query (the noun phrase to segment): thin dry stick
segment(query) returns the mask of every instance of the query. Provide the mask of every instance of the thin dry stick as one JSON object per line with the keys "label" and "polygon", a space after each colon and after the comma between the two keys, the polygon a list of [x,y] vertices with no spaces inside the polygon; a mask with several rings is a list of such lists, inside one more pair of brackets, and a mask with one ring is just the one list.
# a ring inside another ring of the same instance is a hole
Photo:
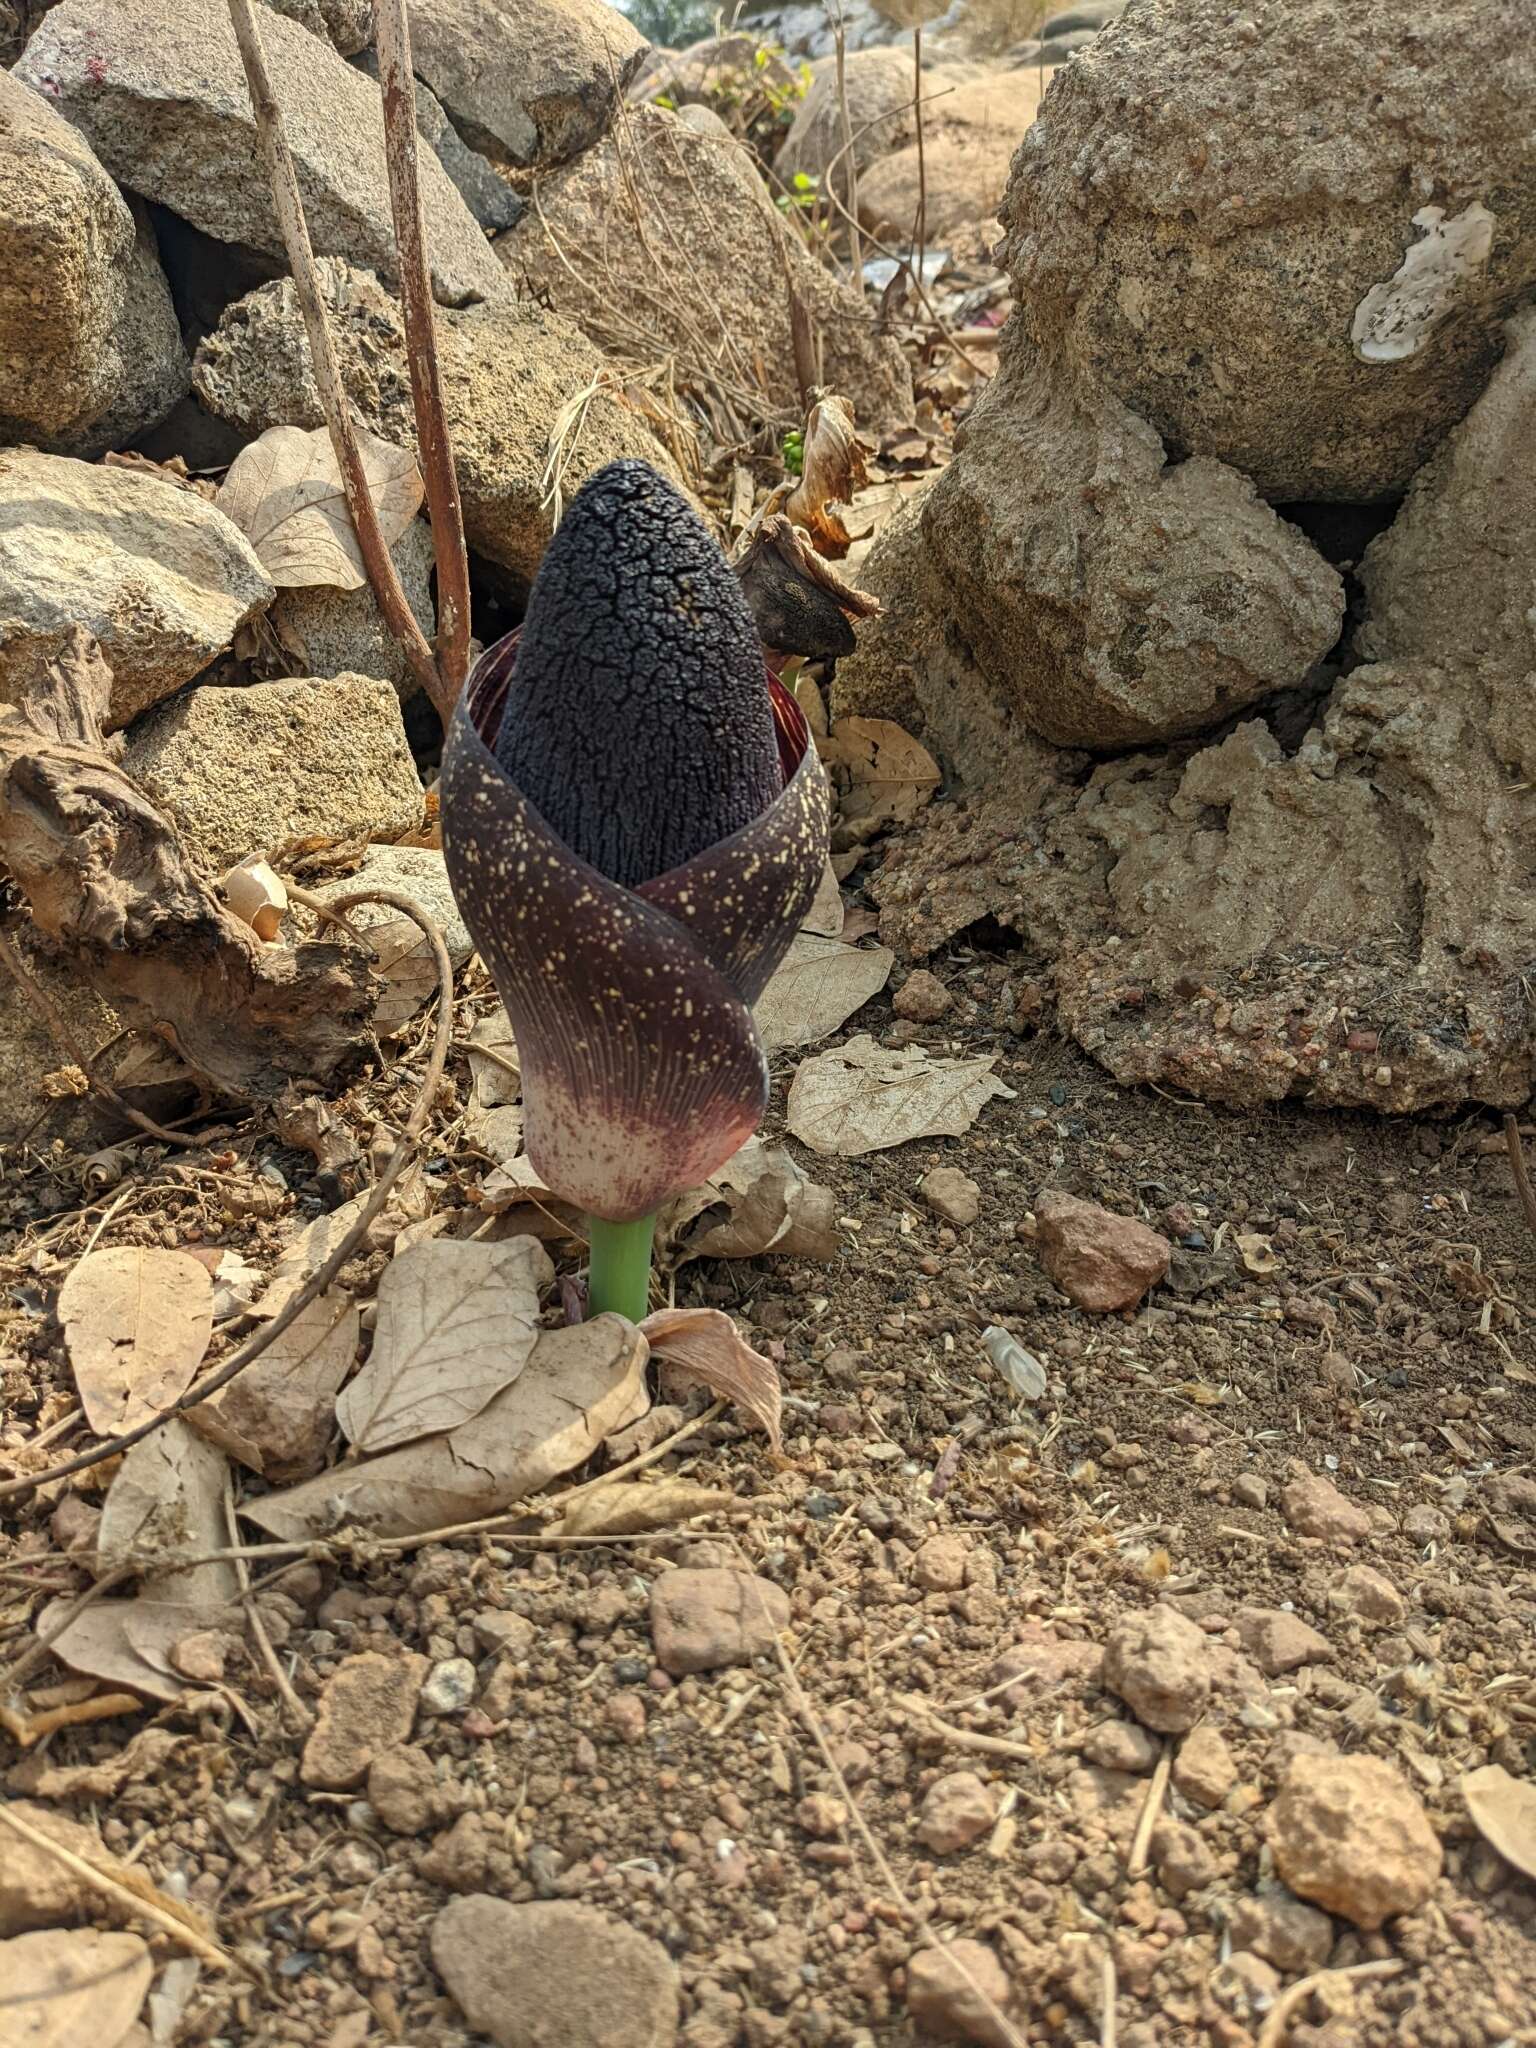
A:
{"label": "thin dry stick", "polygon": [[64,1018],[40,983],[29,973],[9,938],[0,932],[0,959],[66,1059],[83,1073],[91,1089],[137,1128],[156,1141],[186,1149],[202,1149],[202,1140],[171,1132],[130,1106],[115,1089],[93,1070],[91,1059],[75,1041]]}
{"label": "thin dry stick", "polygon": [[914,1695],[898,1695],[896,1703],[923,1723],[926,1731],[941,1738],[950,1746],[983,1754],[1032,1763],[1038,1760],[1035,1752],[1026,1744],[963,1729],[942,1719]]}
{"label": "thin dry stick", "polygon": [[856,288],[860,290],[863,264],[861,235],[858,223],[858,167],[853,142],[851,111],[846,80],[846,30],[842,0],[838,0],[834,29],[837,88],[843,140],[843,152],[847,158],[847,210],[849,225],[849,246],[853,280]]}
{"label": "thin dry stick", "polygon": [[238,1551],[240,1532],[232,1482],[226,1470],[224,1490],[224,1519],[230,1543],[237,1550],[233,1558],[240,1587],[240,1595],[248,1625],[261,1655],[295,1726],[305,1732],[314,1724],[315,1716],[299,1697],[288,1676],[283,1670],[253,1596],[248,1562]]}
{"label": "thin dry stick", "polygon": [[419,451],[436,561],[438,614],[437,659],[439,686],[433,697],[445,725],[466,678],[470,635],[470,587],[463,519],[436,347],[434,303],[426,250],[418,171],[420,141],[415,118],[415,90],[406,0],[376,0],[376,38],[383,103],[386,162],[399,263],[405,336]]}
{"label": "thin dry stick", "polygon": [[1117,2048],[1117,2022],[1118,1978],[1113,1953],[1107,1947],[1101,1955],[1101,2019],[1100,2048]]}
{"label": "thin dry stick", "polygon": [[926,228],[926,184],[925,139],[922,94],[922,26],[920,20],[913,29],[915,137],[918,173],[918,195],[913,234],[913,269],[917,280],[922,281],[924,267]]}
{"label": "thin dry stick", "polygon": [[759,1605],[778,1662],[798,1714],[813,1739],[860,1838],[891,1899],[915,1926],[919,1940],[945,1959],[1000,2032],[1006,2048],[1028,2048],[1025,2039],[970,1970],[932,1932],[926,1921],[920,1920],[884,1852],[867,1823],[830,1746],[826,1732],[783,1645],[752,1570],[752,1561],[737,1538],[729,1539],[746,1575],[746,1584]]}
{"label": "thin dry stick", "polygon": [[1533,1189],[1525,1161],[1518,1120],[1513,1114],[1505,1114],[1503,1124],[1506,1146],[1520,1206],[1532,1234],[1536,1237],[1536,1193]]}
{"label": "thin dry stick", "polygon": [[1127,1874],[1135,1879],[1144,1874],[1148,1866],[1148,1853],[1151,1837],[1162,1809],[1171,1770],[1172,1746],[1165,1743],[1151,1778],[1127,1858]]}
{"label": "thin dry stick", "polygon": [[365,473],[347,396],[332,343],[327,314],[293,160],[267,66],[253,0],[227,0],[245,72],[256,127],[271,186],[273,201],[308,338],[312,367],[364,565],[388,630],[403,649],[413,673],[436,704],[443,690],[434,656],[408,603],[383,534]]}
{"label": "thin dry stick", "polygon": [[220,1970],[244,1969],[243,1965],[186,1922],[138,1890],[103,1871],[5,1807],[0,1807],[0,1820],[37,1849],[67,1866],[89,1886],[123,1903],[133,1915],[148,1920],[185,1947]]}
{"label": "thin dry stick", "polygon": [[214,1371],[188,1389],[177,1402],[134,1429],[39,1474],[11,1481],[0,1487],[0,1503],[113,1457],[145,1438],[173,1416],[196,1406],[229,1383],[324,1293],[356,1251],[385,1204],[389,1192],[410,1158],[443,1078],[452,1035],[453,973],[438,926],[407,896],[390,890],[360,890],[339,898],[334,907],[342,911],[362,902],[377,902],[398,910],[420,926],[432,946],[439,979],[439,1007],[432,1049],[423,1081],[400,1137],[358,1217],[323,1264],[277,1314]]}
{"label": "thin dry stick", "polygon": [[1257,2048],[1282,2048],[1291,2020],[1316,1989],[1332,1980],[1348,1980],[1359,1981],[1391,1978],[1401,1973],[1405,1965],[1399,1960],[1379,1960],[1332,1970],[1322,1970],[1300,1980],[1281,1995],[1267,2017],[1258,2039]]}

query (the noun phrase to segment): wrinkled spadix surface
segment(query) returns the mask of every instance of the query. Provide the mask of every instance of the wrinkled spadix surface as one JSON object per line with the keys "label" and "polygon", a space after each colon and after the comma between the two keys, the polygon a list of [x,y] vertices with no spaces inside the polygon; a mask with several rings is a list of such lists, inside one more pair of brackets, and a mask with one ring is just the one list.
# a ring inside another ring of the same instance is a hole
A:
{"label": "wrinkled spadix surface", "polygon": [[[455,897],[506,1006],[522,1062],[527,1153],[549,1188],[592,1214],[618,1223],[646,1217],[671,1195],[707,1179],[756,1128],[766,1103],[769,1075],[749,1009],[784,956],[816,889],[824,864],[828,823],[827,783],[797,704],[760,666],[777,742],[783,785],[752,820],[675,868],[630,889],[614,881],[566,845],[495,757],[517,653],[514,635],[489,649],[472,672],[450,727],[441,781],[444,850]],[[593,754],[608,742],[594,730]]]}

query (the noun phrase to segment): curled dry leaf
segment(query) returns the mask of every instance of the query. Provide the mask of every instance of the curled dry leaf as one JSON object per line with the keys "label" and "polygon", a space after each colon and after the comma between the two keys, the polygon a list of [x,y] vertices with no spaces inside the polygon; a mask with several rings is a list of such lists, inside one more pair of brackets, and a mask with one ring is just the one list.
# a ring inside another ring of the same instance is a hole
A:
{"label": "curled dry leaf", "polygon": [[[141,1600],[102,1600],[80,1613],[51,1646],[53,1655],[69,1669],[154,1700],[170,1703],[188,1689],[187,1683],[169,1663],[170,1651],[184,1638],[211,1625],[209,1610],[179,1604]],[[66,1596],[50,1604],[38,1617],[37,1628],[44,1633],[58,1622],[70,1603]]]}
{"label": "curled dry leaf", "polygon": [[465,1136],[500,1167],[518,1159],[523,1150],[524,1112],[521,1104],[503,1104],[492,1110],[481,1112],[471,1107],[465,1117]]}
{"label": "curled dry leaf", "polygon": [[802,931],[836,939],[843,935],[846,915],[839,880],[828,858],[820,886],[801,927]]}
{"label": "curled dry leaf", "polygon": [[736,1496],[727,1491],[705,1487],[687,1479],[670,1477],[649,1483],[617,1481],[574,1500],[562,1518],[548,1526],[545,1533],[552,1536],[577,1537],[632,1535],[674,1526],[706,1514],[726,1511],[735,1505]]}
{"label": "curled dry leaf", "polygon": [[241,1512],[271,1534],[289,1541],[323,1537],[353,1525],[375,1535],[406,1535],[500,1513],[589,1459],[607,1436],[638,1419],[649,1405],[644,1375],[649,1352],[642,1334],[621,1317],[604,1315],[577,1326],[542,1333],[520,1377],[460,1428],[321,1475],[302,1486],[245,1503]]}
{"label": "curled dry leaf", "polygon": [[187,1556],[223,1549],[228,1541],[223,1506],[228,1467],[221,1451],[175,1416],[148,1437],[128,1449],[116,1471],[103,1508],[97,1539],[97,1565],[103,1574],[128,1563],[140,1563],[142,1598],[199,1609],[223,1609],[239,1592],[234,1563],[214,1560],[178,1572],[153,1564],[156,1557]]}
{"label": "curled dry leaf", "polygon": [[648,1315],[639,1326],[655,1356],[683,1376],[732,1401],[755,1419],[765,1431],[775,1454],[781,1454],[781,1392],[777,1366],[749,1346],[730,1317],[717,1309],[664,1309]]}
{"label": "curled dry leaf", "polygon": [[792,1134],[824,1156],[855,1157],[931,1135],[959,1136],[969,1129],[987,1100],[1014,1095],[993,1073],[996,1057],[967,1060],[935,1059],[918,1046],[888,1051],[864,1033],[840,1047],[804,1062],[793,1079],[787,1106],[787,1127]]}
{"label": "curled dry leaf", "polygon": [[46,1928],[0,1942],[0,1982],[3,1986],[4,2041],[30,2048],[119,2048],[136,2022],[155,1972],[152,1954],[144,1939],[130,1932],[108,1932],[87,1928]]}
{"label": "curled dry leaf", "polygon": [[207,1268],[187,1254],[170,1250],[121,1247],[90,1252],[71,1271],[59,1292],[57,1313],[87,1421],[96,1435],[111,1436],[130,1430],[172,1405],[186,1390],[207,1349],[213,1324],[213,1286]]}
{"label": "curled dry leaf", "polygon": [[267,1287],[254,1306],[255,1314],[273,1318],[325,1263],[343,1236],[353,1227],[368,1198],[361,1193],[311,1221],[287,1247],[273,1271]]}
{"label": "curled dry leaf", "polygon": [[895,955],[883,946],[860,948],[802,930],[791,943],[790,950],[754,1007],[754,1015],[764,1047],[769,1050],[818,1042],[833,1033],[887,984]]}
{"label": "curled dry leaf", "polygon": [[371,926],[366,937],[375,955],[374,970],[384,986],[374,1011],[374,1026],[381,1038],[394,1038],[407,1028],[438,989],[438,975],[432,951],[419,926],[410,918],[398,917]]}
{"label": "curled dry leaf", "polygon": [[289,903],[288,892],[281,878],[266,861],[251,857],[231,868],[220,882],[220,891],[231,912],[252,928],[264,943],[272,943],[276,939]]}
{"label": "curled dry leaf", "polygon": [[539,1293],[553,1281],[553,1269],[540,1243],[526,1235],[495,1244],[435,1240],[416,1244],[391,1262],[378,1286],[376,1330],[372,1354],[337,1402],[337,1417],[356,1450],[376,1452],[466,1423],[515,1380],[530,1358],[538,1335]]}
{"label": "curled dry leaf", "polygon": [[517,1228],[545,1240],[557,1240],[583,1232],[582,1212],[550,1191],[524,1152],[504,1161],[486,1179],[481,1190],[480,1207],[492,1215],[516,1210]]}
{"label": "curled dry leaf", "polygon": [[821,752],[843,791],[839,807],[839,830],[858,839],[891,825],[909,823],[938,789],[942,777],[936,760],[921,744],[893,720],[851,717],[837,720]]}
{"label": "curled dry leaf", "polygon": [[808,532],[820,554],[837,559],[844,557],[853,539],[836,507],[850,505],[856,493],[869,484],[863,451],[856,436],[854,408],[846,398],[828,394],[811,407],[804,432],[802,477],[785,502],[784,511],[791,521]]}
{"label": "curled dry leaf", "polygon": [[837,1252],[836,1199],[833,1191],[810,1179],[782,1147],[771,1146],[755,1136],[702,1188],[682,1198],[679,1219],[670,1226],[675,1235],[672,1262],[676,1266],[696,1257],[751,1258],[771,1253],[828,1263]]}
{"label": "curled dry leaf", "polygon": [[[367,578],[328,430],[275,426],[237,454],[218,493],[217,505],[246,535],[272,582],[280,588],[322,586],[348,590],[362,588]],[[424,491],[421,475],[411,454],[360,427],[355,428],[367,483],[387,546],[397,542],[421,507]]]}
{"label": "curled dry leaf", "polygon": [[882,610],[878,598],[851,585],[813,548],[802,532],[781,512],[766,513],[734,567],[766,648],[827,660],[851,653],[856,642],[851,622],[873,616]]}
{"label": "curled dry leaf", "polygon": [[1488,1765],[1462,1776],[1461,1789],[1472,1819],[1481,1835],[1502,1857],[1529,1878],[1536,1880],[1536,1784],[1515,1777],[1501,1766]]}

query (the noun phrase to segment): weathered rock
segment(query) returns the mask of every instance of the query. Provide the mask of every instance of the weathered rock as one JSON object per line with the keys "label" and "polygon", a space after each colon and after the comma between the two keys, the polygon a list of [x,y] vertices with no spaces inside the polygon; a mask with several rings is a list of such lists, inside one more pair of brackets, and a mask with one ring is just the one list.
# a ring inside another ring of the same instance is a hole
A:
{"label": "weathered rock", "polygon": [[[823,65],[809,87],[778,150],[773,169],[787,187],[799,174],[820,181],[832,175],[839,193],[847,193],[846,173],[842,167],[849,154],[860,176],[879,160],[907,146],[916,135],[912,110],[914,73],[910,50],[881,46],[850,52],[844,67],[852,148],[846,155],[836,65]],[[931,92],[934,78],[930,72],[924,82]]]}
{"label": "weathered rock", "polygon": [[920,1181],[918,1190],[926,1206],[943,1221],[962,1228],[974,1223],[980,1214],[980,1188],[977,1182],[957,1168],[939,1167],[931,1170]]}
{"label": "weathered rock", "polygon": [[301,1762],[301,1779],[306,1786],[330,1790],[347,1790],[363,1782],[376,1758],[409,1739],[418,1699],[428,1668],[428,1659],[420,1654],[395,1655],[369,1650],[344,1658],[326,1683],[319,1699],[316,1722],[306,1741]]}
{"label": "weathered rock", "polygon": [[351,57],[371,42],[374,32],[372,0],[263,0],[264,5],[298,23],[312,34],[330,42],[342,56]]}
{"label": "weathered rock", "polygon": [[987,1681],[989,1687],[1008,1686],[1000,1696],[1014,1710],[1028,1709],[1060,1686],[1074,1683],[1085,1689],[1100,1684],[1104,1666],[1104,1651],[1098,1644],[1079,1639],[1061,1638],[1031,1619],[1018,1628],[1016,1641],[999,1655],[991,1667]]}
{"label": "weathered rock", "polygon": [[1234,1946],[1250,1950],[1287,1974],[1310,1972],[1325,1966],[1334,1944],[1334,1928],[1329,1915],[1276,1888],[1240,1899],[1233,1910],[1229,1929]]}
{"label": "weathered rock", "polygon": [[1364,1510],[1346,1498],[1332,1482],[1323,1475],[1300,1471],[1288,1481],[1281,1494],[1281,1508],[1287,1522],[1295,1533],[1336,1545],[1358,1543],[1370,1534],[1370,1518]]}
{"label": "weathered rock", "polygon": [[1442,1866],[1442,1847],[1416,1795],[1392,1764],[1369,1756],[1336,1757],[1298,1756],[1266,1818],[1277,1871],[1293,1892],[1372,1931],[1387,1919],[1422,1905],[1434,1888]]}
{"label": "weathered rock", "polygon": [[663,1670],[676,1675],[747,1663],[755,1656],[772,1652],[776,1632],[789,1622],[789,1602],[783,1590],[764,1578],[724,1567],[696,1568],[684,1567],[662,1574],[651,1586],[650,1620],[656,1655]]}
{"label": "weathered rock", "polygon": [[[72,1868],[11,1829],[0,1827],[0,1937],[83,1919],[101,1903],[101,1893],[83,1881]],[[18,1800],[9,1807],[23,1823],[69,1851],[111,1872],[119,1861],[106,1850],[95,1828],[86,1826],[47,1805]],[[121,1917],[109,1907],[107,1917]]]}
{"label": "weathered rock", "polygon": [[1370,1566],[1361,1564],[1348,1567],[1331,1582],[1328,1592],[1329,1606],[1356,1620],[1382,1626],[1394,1625],[1404,1618],[1407,1604],[1402,1594],[1392,1581]]}
{"label": "weathered rock", "polygon": [[329,679],[300,678],[239,688],[204,687],[185,694],[138,724],[129,736],[125,764],[142,789],[174,817],[188,846],[219,874],[254,852],[266,856],[289,840],[320,832],[328,838],[399,834],[419,827],[425,809],[422,788],[406,739],[397,697],[389,684],[364,676],[344,675]]}
{"label": "weathered rock", "polygon": [[964,1537],[956,1531],[944,1531],[930,1537],[920,1545],[913,1560],[913,1575],[917,1584],[928,1592],[951,1592],[964,1586],[970,1549]]}
{"label": "weathered rock", "polygon": [[442,103],[460,134],[474,148],[515,166],[548,168],[582,153],[605,135],[624,88],[643,60],[648,44],[626,17],[600,0],[412,0],[411,23],[414,68]]}
{"label": "weathered rock", "polygon": [[[411,898],[439,925],[451,963],[457,968],[467,962],[474,947],[450,888],[442,852],[435,848],[407,846],[369,845],[355,873],[321,885],[314,893],[324,902],[367,887],[398,891]],[[345,914],[360,931],[397,919],[400,913],[384,904],[359,904]]]}
{"label": "weathered rock", "polygon": [[[527,202],[487,159],[466,144],[435,94],[418,76],[413,83],[417,131],[431,148],[478,224],[489,232],[500,232],[515,225]],[[355,59],[355,67],[377,82],[380,76],[376,49],[367,49]]]}
{"label": "weathered rock", "polygon": [[1333,1661],[1334,1649],[1320,1632],[1294,1614],[1284,1610],[1246,1607],[1238,1611],[1237,1628],[1242,1645],[1265,1675],[1276,1678],[1308,1664]]}
{"label": "weathered rock", "polygon": [[0,75],[0,441],[27,442],[52,452],[90,456],[131,439],[163,418],[188,389],[190,370],[152,234],[135,215],[81,134],[8,71]]}
{"label": "weathered rock", "polygon": [[969,1847],[991,1830],[997,1815],[997,1794],[975,1773],[966,1769],[940,1775],[926,1790],[915,1827],[919,1842],[936,1855],[949,1855]]}
{"label": "weathered rock", "polygon": [[1089,1732],[1082,1745],[1082,1753],[1089,1763],[1107,1771],[1125,1774],[1139,1775],[1152,1771],[1161,1756],[1161,1745],[1155,1736],[1135,1722],[1111,1719],[1099,1723]]}
{"label": "weathered rock", "polygon": [[1048,1275],[1077,1306],[1096,1314],[1133,1307],[1168,1271],[1172,1251],[1166,1239],[1146,1225],[1058,1190],[1044,1189],[1035,1202],[1040,1262]]}
{"label": "weathered rock", "polygon": [[1137,411],[1179,452],[1231,462],[1273,499],[1369,501],[1399,492],[1480,390],[1500,350],[1500,324],[1536,281],[1536,143],[1527,114],[1536,82],[1536,51],[1512,29],[1511,6],[1444,0],[1408,12],[1386,0],[1339,9],[1329,0],[1252,0],[1236,28],[1224,0],[1161,0],[1137,6],[1073,60],[1023,147],[1003,215],[1020,316],[1033,338]]}
{"label": "weathered rock", "polygon": [[1224,1738],[1215,1728],[1198,1725],[1188,1733],[1180,1744],[1172,1766],[1172,1781],[1182,1793],[1196,1804],[1209,1809],[1219,1806],[1237,1781],[1237,1764]]}
{"label": "weathered rock", "polygon": [[504,2048],[559,2048],[560,2043],[592,2048],[671,2048],[678,2035],[679,1989],[676,1968],[660,1944],[592,1906],[570,1902],[512,1903],[480,1893],[450,1902],[434,1919],[429,1936],[433,1965],[472,2028]]}
{"label": "weathered rock", "polygon": [[906,1020],[924,1023],[938,1022],[950,1010],[953,1000],[949,992],[935,975],[925,969],[918,969],[909,976],[893,997],[892,1006],[896,1015]]}
{"label": "weathered rock", "polygon": [[[1053,71],[1034,64],[1027,68],[989,74],[954,85],[926,108],[922,163],[915,142],[883,152],[859,181],[860,222],[872,233],[905,245],[912,235],[920,194],[925,195],[925,234],[930,246],[941,245],[965,226],[978,222],[992,223],[1004,196],[1015,151],[1037,112]],[[925,77],[925,95],[938,88]]]}
{"label": "weathered rock", "polygon": [[[105,166],[126,188],[167,207],[210,237],[284,257],[266,173],[256,140],[245,78],[226,5],[213,0],[63,0],[43,19],[16,68],[16,77],[49,96],[86,137]],[[378,89],[325,43],[295,23],[270,14],[261,25],[315,250],[371,267],[392,286],[397,280],[396,254],[384,164],[382,102]],[[450,305],[497,295],[500,272],[473,218],[435,158],[422,157],[419,175],[435,294]]]}
{"label": "weathered rock", "polygon": [[1200,1719],[1211,1693],[1211,1672],[1207,1639],[1197,1625],[1170,1607],[1161,1605],[1118,1619],[1105,1641],[1103,1684],[1125,1702],[1145,1726],[1158,1732],[1175,1733],[1191,1729]]}
{"label": "weathered rock", "polygon": [[793,96],[799,75],[774,46],[745,29],[705,38],[679,51],[649,50],[628,84],[628,98],[651,101],[663,96],[674,107],[695,104],[716,105],[722,96],[742,102],[769,92]]}
{"label": "weathered rock", "polygon": [[[469,544],[478,553],[530,582],[553,527],[543,480],[552,425],[568,402],[594,383],[604,368],[604,358],[571,324],[505,296],[492,304],[438,311],[436,326],[441,372]],[[193,384],[210,410],[254,436],[273,424],[321,425],[323,414],[310,369],[308,344],[290,280],[259,289],[232,306],[196,352]],[[344,381],[367,427],[398,445],[416,449],[403,329],[397,304],[372,276],[339,263],[320,264]],[[615,458],[638,456],[675,481],[682,482],[669,456],[634,412],[601,390],[583,408],[581,431],[567,447],[566,494]]]}
{"label": "weathered rock", "polygon": [[243,533],[200,496],[130,469],[98,466],[62,457],[15,449],[0,451],[0,496],[8,510],[0,535],[0,701],[5,701],[38,659],[59,652],[74,624],[95,634],[114,675],[109,725],[120,726],[192,678],[228,646],[236,630],[271,599],[273,588]]}
{"label": "weathered rock", "polygon": [[1392,526],[1369,545],[1360,571],[1368,608],[1360,634],[1361,648],[1369,658],[1395,661],[1459,659],[1494,662],[1520,679],[1515,703],[1503,692],[1489,692],[1508,759],[1518,758],[1528,734],[1528,674],[1536,662],[1536,457],[1536,308],[1507,323],[1508,350],[1483,394],[1418,475]]}
{"label": "weathered rock", "polygon": [[1150,1847],[1160,1881],[1175,1899],[1181,1899],[1189,1893],[1203,1888],[1216,1877],[1218,1866],[1210,1844],[1197,1829],[1181,1821],[1165,1818],[1153,1830]]}
{"label": "weathered rock", "polygon": [[[326,679],[350,672],[389,680],[404,699],[420,687],[398,642],[389,631],[370,585],[351,590],[312,586],[280,589],[269,610],[268,621],[297,673]],[[414,519],[390,551],[408,602],[430,645],[437,629],[430,584],[434,561],[430,528],[424,519]]]}
{"label": "weathered rock", "polygon": [[1170,463],[1155,431],[1112,399],[1091,399],[1024,346],[1014,343],[957,439],[958,459],[939,477],[924,503],[922,530],[951,586],[950,610],[1004,710],[1056,745],[1108,750],[1198,732],[1283,686],[1299,684],[1337,639],[1344,605],[1341,579],[1300,533],[1265,505],[1246,476],[1207,455]]}
{"label": "weathered rock", "polygon": [[908,2013],[917,2026],[940,2041],[976,2042],[986,2048],[1008,2048],[1017,2033],[1004,2021],[1013,1990],[1007,1972],[991,1945],[962,1936],[938,1949],[920,1948],[908,1959],[906,1999]]}
{"label": "weathered rock", "polygon": [[[782,222],[750,158],[717,117],[697,106],[678,113],[637,105],[627,121],[623,155],[612,138],[540,185],[540,207],[497,245],[502,259],[598,340],[652,335],[689,357],[781,415],[800,413],[784,267],[821,340],[824,383],[852,400],[861,430],[876,433],[911,419],[910,372],[895,340],[874,335],[862,299],[820,264]],[[688,317],[693,333],[679,329],[678,280],[696,280]],[[766,291],[762,279],[778,277],[779,289]]]}

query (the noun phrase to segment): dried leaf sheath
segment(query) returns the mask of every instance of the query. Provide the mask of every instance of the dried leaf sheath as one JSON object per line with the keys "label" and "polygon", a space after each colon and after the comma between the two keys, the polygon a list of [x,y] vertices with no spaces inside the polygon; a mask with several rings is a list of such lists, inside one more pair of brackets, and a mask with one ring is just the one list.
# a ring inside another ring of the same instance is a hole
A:
{"label": "dried leaf sheath", "polygon": [[705,1180],[755,1129],[767,1101],[767,1065],[748,1007],[785,953],[820,879],[827,834],[827,785],[797,706],[775,684],[775,714],[789,771],[785,789],[752,824],[670,873],[629,892],[572,854],[508,779],[491,752],[512,670],[515,638],[491,648],[472,672],[451,727],[441,776],[444,849],[455,896],[506,1005],[524,1067],[527,1151],[546,1184],[593,1214],[618,1223],[644,1217],[677,1190]]}

